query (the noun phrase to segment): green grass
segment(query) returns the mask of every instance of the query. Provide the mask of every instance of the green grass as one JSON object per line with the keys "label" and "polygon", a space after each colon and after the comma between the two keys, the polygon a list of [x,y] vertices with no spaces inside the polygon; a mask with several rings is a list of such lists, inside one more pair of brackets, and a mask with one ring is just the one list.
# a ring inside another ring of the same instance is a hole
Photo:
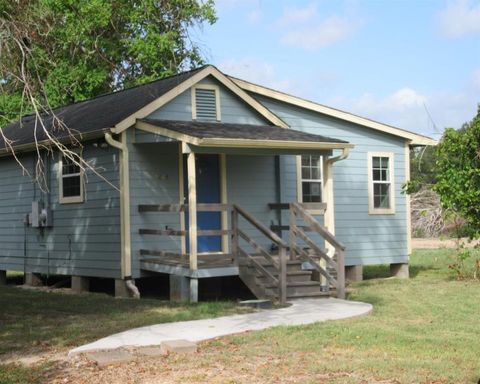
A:
{"label": "green grass", "polygon": [[[203,343],[196,358],[167,356],[160,364],[154,360],[149,367],[138,372],[139,378],[146,372],[163,382],[220,382],[241,383],[245,382],[362,383],[477,383],[480,377],[480,344],[477,339],[480,332],[480,282],[473,280],[456,281],[454,272],[447,267],[454,262],[454,250],[417,250],[411,258],[410,269],[412,278],[408,280],[389,279],[388,266],[367,267],[364,274],[371,279],[350,286],[349,299],[368,302],[374,305],[374,312],[366,317],[294,327],[279,327],[260,332],[252,332]],[[11,286],[0,290],[0,320],[2,327],[0,334],[0,351],[15,350],[25,352],[43,348],[73,346],[127,328],[151,323],[213,316],[236,311],[232,303],[207,303],[196,305],[171,305],[153,300],[116,300],[102,295],[70,296],[19,291]],[[30,373],[21,367],[9,367],[11,373],[0,370],[0,383],[36,383]],[[111,380],[115,379],[119,371],[111,370]]]}
{"label": "green grass", "polygon": [[[315,375],[330,374],[332,383],[344,383],[371,382],[375,380],[397,380],[402,383],[422,382],[477,383],[480,377],[480,345],[478,337],[480,333],[480,283],[476,281],[456,281],[448,266],[452,262],[454,250],[427,250],[415,252],[411,259],[411,280],[388,279],[388,266],[366,268],[365,274],[376,279],[366,280],[351,287],[349,299],[372,303],[375,309],[370,316],[342,321],[330,322],[298,327],[282,327],[230,338],[224,342],[224,346],[235,345],[236,351],[245,357],[253,356],[260,361],[265,359],[280,360],[284,375],[294,374],[300,369],[313,383]],[[259,381],[266,380],[275,372],[275,367],[268,364],[258,370]],[[211,344],[209,353],[216,355],[216,346]]]}
{"label": "green grass", "polygon": [[72,295],[57,293],[49,293],[27,290],[8,285],[0,287],[0,356],[10,352],[16,352],[24,354],[33,353],[45,350],[77,346],[111,334],[135,327],[161,323],[213,317],[245,311],[232,302],[206,302],[197,304],[173,303],[151,299],[134,300],[130,299],[118,299],[102,294]]}

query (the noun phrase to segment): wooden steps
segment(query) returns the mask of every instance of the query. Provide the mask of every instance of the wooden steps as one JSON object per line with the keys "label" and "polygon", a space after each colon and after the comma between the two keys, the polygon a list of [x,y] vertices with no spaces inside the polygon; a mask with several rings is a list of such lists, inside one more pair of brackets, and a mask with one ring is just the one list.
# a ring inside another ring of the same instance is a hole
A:
{"label": "wooden steps", "polygon": [[[312,280],[312,270],[302,270],[302,261],[298,260],[289,260],[287,263],[287,273],[286,294],[287,300],[291,300],[305,298],[317,298],[328,297],[333,293],[330,291],[323,291],[320,282]],[[265,299],[278,300],[279,292],[278,284],[274,282],[268,277],[258,271],[253,263],[245,260],[240,266],[240,277],[253,293],[259,298]],[[279,279],[279,273],[271,261],[261,256],[254,256],[255,261],[268,271],[274,278]],[[271,257],[275,261],[276,257]]]}

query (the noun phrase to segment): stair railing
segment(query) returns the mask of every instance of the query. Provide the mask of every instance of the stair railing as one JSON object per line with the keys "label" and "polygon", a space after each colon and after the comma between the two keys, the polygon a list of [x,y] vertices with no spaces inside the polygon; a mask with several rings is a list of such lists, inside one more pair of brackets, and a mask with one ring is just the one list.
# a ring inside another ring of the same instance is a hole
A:
{"label": "stair railing", "polygon": [[[290,203],[290,234],[289,238],[290,246],[290,255],[292,259],[298,259],[309,262],[330,284],[336,287],[337,293],[337,298],[345,299],[345,268],[344,263],[346,247],[339,241],[335,237],[328,229],[323,226],[308,212],[299,203]],[[318,234],[329,244],[334,248],[334,257],[336,254],[336,261],[317,245],[306,233],[307,230],[312,231]],[[336,278],[331,275],[326,268],[319,263],[306,251],[297,244],[298,237],[304,241],[309,248],[322,260],[326,261],[326,265],[336,270]],[[297,225],[297,219],[303,220],[307,227]]]}
{"label": "stair railing", "polygon": [[[280,304],[285,304],[287,297],[287,252],[288,244],[280,238],[280,237],[242,208],[233,204],[232,215],[232,250],[237,266],[244,262],[240,260],[240,256],[244,259],[246,263],[255,268],[256,271],[268,279],[274,285],[278,288],[278,296]],[[239,220],[240,216],[265,236],[273,243],[274,247],[278,249],[278,261],[274,258],[270,252],[266,250],[255,240],[239,227]],[[241,239],[247,243],[255,252],[255,256],[262,256],[271,263],[273,267],[277,272],[278,279],[264,267],[261,263],[256,260],[254,256],[243,247],[240,242]]]}

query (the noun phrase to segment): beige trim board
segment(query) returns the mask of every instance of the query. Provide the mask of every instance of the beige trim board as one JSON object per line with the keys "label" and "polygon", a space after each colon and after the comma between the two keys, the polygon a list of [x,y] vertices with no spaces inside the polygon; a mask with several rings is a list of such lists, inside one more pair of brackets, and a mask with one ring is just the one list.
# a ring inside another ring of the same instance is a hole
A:
{"label": "beige trim board", "polygon": [[410,140],[412,145],[437,145],[438,141],[426,136],[418,134],[384,124],[362,117],[350,113],[326,106],[307,100],[278,91],[242,80],[237,78],[229,77],[233,82],[241,88],[247,91],[278,100],[313,111],[370,128]]}
{"label": "beige trim board", "polygon": [[[409,194],[405,194],[406,204],[406,220],[407,250],[407,254],[411,256],[412,250],[412,237],[411,214],[411,197]],[[405,182],[410,181],[410,148],[409,143],[407,140],[405,143],[405,152],[404,156],[405,168]]]}
{"label": "beige trim board", "polygon": [[280,149],[307,149],[316,150],[354,148],[352,144],[346,143],[316,142],[291,141],[269,140],[236,139],[216,138],[206,138],[202,139],[180,133],[145,122],[141,121],[137,121],[135,127],[140,130],[168,137],[184,142],[201,147],[218,147],[241,148],[257,148]]}
{"label": "beige trim board", "polygon": [[[227,204],[228,200],[227,187],[227,177],[226,154],[219,154],[220,183],[220,199],[221,204]],[[228,254],[229,252],[229,235],[222,235],[221,241],[222,247],[222,252]],[[221,211],[221,226],[222,230],[228,230],[228,211]]]}
{"label": "beige trim board", "polygon": [[144,118],[182,93],[196,84],[207,76],[213,77],[266,119],[273,124],[284,128],[288,128],[287,124],[251,96],[237,85],[230,79],[213,66],[207,66],[191,77],[137,111],[116,124],[112,132],[119,133],[136,124],[136,120]]}

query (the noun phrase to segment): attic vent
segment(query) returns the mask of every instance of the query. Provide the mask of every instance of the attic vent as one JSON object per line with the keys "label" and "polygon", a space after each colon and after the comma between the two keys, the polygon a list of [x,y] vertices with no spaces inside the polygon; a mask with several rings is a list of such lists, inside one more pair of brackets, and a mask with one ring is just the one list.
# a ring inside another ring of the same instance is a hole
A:
{"label": "attic vent", "polygon": [[220,120],[218,94],[217,89],[213,88],[199,88],[194,88],[194,95],[193,120],[214,121]]}

